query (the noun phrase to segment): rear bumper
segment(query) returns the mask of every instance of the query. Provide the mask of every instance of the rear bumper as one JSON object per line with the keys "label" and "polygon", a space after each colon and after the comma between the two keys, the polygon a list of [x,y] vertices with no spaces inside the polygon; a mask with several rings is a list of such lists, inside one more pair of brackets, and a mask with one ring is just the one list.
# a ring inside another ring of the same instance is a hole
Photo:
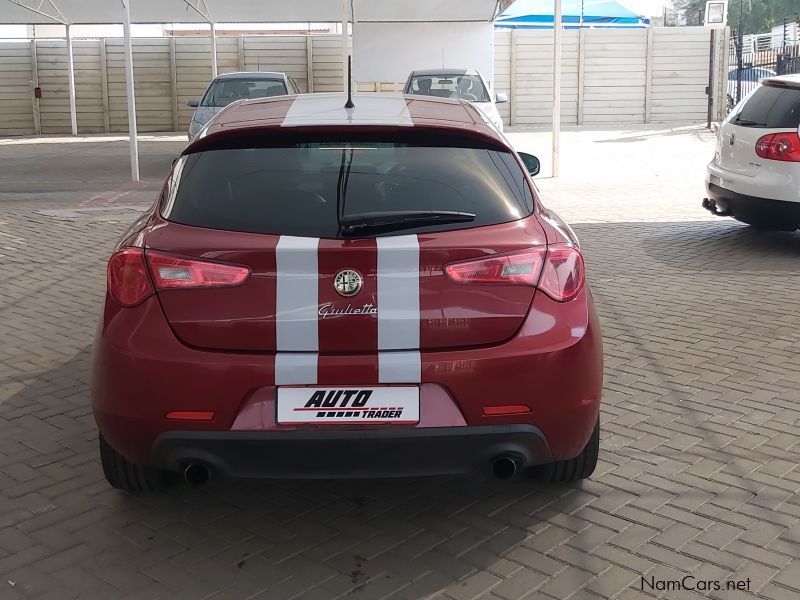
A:
{"label": "rear bumper", "polygon": [[305,479],[394,477],[457,474],[484,469],[488,472],[492,459],[501,456],[513,457],[523,467],[551,462],[551,454],[543,433],[533,425],[501,425],[495,426],[425,428],[414,429],[402,428],[360,431],[222,431],[218,432],[172,431],[161,434],[155,442],[150,463],[177,472],[190,464],[199,463],[224,476],[243,478],[301,478]]}
{"label": "rear bumper", "polygon": [[707,165],[706,180],[707,188],[712,185],[728,194],[736,194],[746,198],[752,198],[762,202],[767,201],[778,201],[800,204],[800,163],[769,161],[765,160],[764,163],[778,163],[776,164],[763,164],[753,175],[747,175],[724,169],[713,161]]}
{"label": "rear bumper", "polygon": [[[191,348],[178,341],[166,321],[156,298],[152,297],[136,307],[122,310],[109,301],[94,342],[92,385],[92,403],[98,427],[110,445],[132,463],[145,463],[170,455],[154,448],[173,435],[197,434],[204,440],[206,460],[211,461],[215,450],[221,452],[221,471],[230,470],[227,444],[217,440],[240,440],[242,434],[253,434],[272,454],[281,435],[298,436],[303,441],[316,438],[306,430],[275,424],[274,356],[231,352],[210,352]],[[527,319],[513,339],[496,347],[456,349],[421,353],[421,422],[411,430],[516,426],[534,427],[545,441],[548,453],[530,450],[532,460],[544,456],[557,460],[573,459],[583,449],[597,422],[602,386],[602,341],[591,297],[587,289],[571,302],[557,303],[543,294],[536,294]],[[359,381],[358,355],[331,357],[339,366],[320,375],[319,386],[372,384],[376,381]],[[487,460],[482,446],[493,449],[493,441],[466,434],[472,445],[464,460],[471,463]],[[213,411],[212,421],[173,421],[164,417],[171,411]],[[342,435],[383,440],[384,430],[400,436],[398,428],[374,427],[353,432],[340,430]],[[486,414],[484,406],[525,405],[530,411],[519,414]],[[437,434],[410,433],[435,446],[460,439],[461,434],[440,441]],[[382,441],[396,453],[414,452],[413,443]],[[199,449],[184,441],[186,452]],[[319,433],[327,437],[333,432],[326,430]],[[426,450],[423,455],[430,457],[434,451]]]}
{"label": "rear bumper", "polygon": [[729,216],[748,223],[758,223],[768,220],[774,223],[784,223],[787,229],[795,229],[800,223],[800,202],[789,202],[741,194],[706,181],[706,187],[708,198],[703,203],[704,208],[719,216]]}

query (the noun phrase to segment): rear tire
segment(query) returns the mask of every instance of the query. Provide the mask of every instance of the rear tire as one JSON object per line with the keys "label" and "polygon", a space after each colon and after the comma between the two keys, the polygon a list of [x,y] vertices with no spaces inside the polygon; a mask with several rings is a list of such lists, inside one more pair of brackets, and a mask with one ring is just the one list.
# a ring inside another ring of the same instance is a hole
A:
{"label": "rear tire", "polygon": [[134,494],[142,492],[155,492],[163,490],[168,484],[168,473],[164,471],[150,467],[129,462],[111,447],[100,433],[99,440],[100,455],[103,471],[106,479],[111,486],[129,494]]}
{"label": "rear tire", "polygon": [[548,483],[561,483],[574,481],[587,478],[594,472],[597,464],[599,452],[599,418],[586,445],[579,455],[572,459],[554,462],[538,466],[533,469],[532,476],[536,480]]}

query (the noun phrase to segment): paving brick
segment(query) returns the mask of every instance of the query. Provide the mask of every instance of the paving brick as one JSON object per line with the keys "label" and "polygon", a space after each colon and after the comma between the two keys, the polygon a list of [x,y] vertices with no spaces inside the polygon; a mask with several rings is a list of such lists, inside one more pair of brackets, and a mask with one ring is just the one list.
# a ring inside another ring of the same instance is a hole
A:
{"label": "paving brick", "polygon": [[[641,574],[752,578],[761,599],[797,599],[800,576],[800,444],[797,439],[799,366],[796,351],[800,309],[786,299],[800,295],[796,234],[760,234],[730,220],[712,218],[699,208],[705,164],[713,151],[714,137],[700,129],[651,126],[629,130],[564,130],[562,178],[538,180],[542,193],[580,236],[603,329],[606,361],[600,466],[591,480],[568,486],[515,485],[461,478],[366,482],[216,482],[198,491],[179,487],[161,496],[126,498],[107,488],[98,465],[95,428],[88,401],[90,350],[104,286],[104,262],[115,241],[135,216],[54,218],[41,211],[149,205],[183,138],[142,135],[144,184],[121,183],[127,176],[127,144],[122,139],[98,138],[88,143],[58,139],[0,140],[0,339],[0,564],[1,582],[17,578],[30,588],[0,588],[0,598],[131,598],[330,598],[348,594],[353,598],[514,600],[520,598],[641,600],[656,597],[638,588]],[[546,133],[509,133],[518,147],[540,153],[548,144]],[[623,176],[608,164],[634,164]],[[43,164],[50,182],[42,183]]]}

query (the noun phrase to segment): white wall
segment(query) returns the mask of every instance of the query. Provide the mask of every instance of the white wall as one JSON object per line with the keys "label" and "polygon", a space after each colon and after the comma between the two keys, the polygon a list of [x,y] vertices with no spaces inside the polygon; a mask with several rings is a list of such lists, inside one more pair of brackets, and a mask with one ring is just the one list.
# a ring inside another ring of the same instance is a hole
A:
{"label": "white wall", "polygon": [[[643,30],[570,30],[563,32],[562,73],[562,120],[564,124],[627,123],[678,121],[705,121],[709,47],[709,30],[686,27]],[[0,136],[32,134],[39,128],[45,134],[70,133],[66,51],[64,39],[0,43]],[[141,131],[186,130],[191,112],[185,101],[201,95],[211,78],[210,41],[207,37],[159,38],[133,40],[138,125]],[[219,38],[217,46],[219,73],[241,70],[285,71],[295,78],[303,91],[338,91],[342,89],[341,37],[337,35],[253,36]],[[547,125],[552,115],[552,32],[499,30],[495,35],[495,91],[510,93],[510,102],[498,105],[506,125]],[[80,133],[127,130],[127,112],[122,39],[74,41],[78,128]],[[393,72],[382,69],[382,62],[371,57],[374,71],[356,75],[359,91],[391,90],[402,85],[410,69],[437,64],[409,65]],[[718,35],[716,87],[717,96],[723,99],[727,76],[727,37]],[[33,76],[38,76],[43,99],[33,100]],[[717,106],[724,115],[725,102]]]}
{"label": "white wall", "polygon": [[361,82],[405,82],[411,70],[438,68],[476,68],[489,82],[494,80],[493,40],[493,23],[360,23],[356,22],[353,33],[353,58],[354,80]]}

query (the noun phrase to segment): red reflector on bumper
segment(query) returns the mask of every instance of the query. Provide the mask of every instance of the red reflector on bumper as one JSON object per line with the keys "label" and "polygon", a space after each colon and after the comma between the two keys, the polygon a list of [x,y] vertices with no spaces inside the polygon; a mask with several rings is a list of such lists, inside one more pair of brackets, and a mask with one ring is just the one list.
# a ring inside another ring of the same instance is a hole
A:
{"label": "red reflector on bumper", "polygon": [[172,411],[165,415],[165,419],[176,420],[208,421],[214,420],[215,412],[211,411]]}
{"label": "red reflector on bumper", "polygon": [[526,413],[530,412],[530,407],[523,405],[503,405],[499,406],[483,406],[483,412],[484,416],[490,416],[509,415]]}

